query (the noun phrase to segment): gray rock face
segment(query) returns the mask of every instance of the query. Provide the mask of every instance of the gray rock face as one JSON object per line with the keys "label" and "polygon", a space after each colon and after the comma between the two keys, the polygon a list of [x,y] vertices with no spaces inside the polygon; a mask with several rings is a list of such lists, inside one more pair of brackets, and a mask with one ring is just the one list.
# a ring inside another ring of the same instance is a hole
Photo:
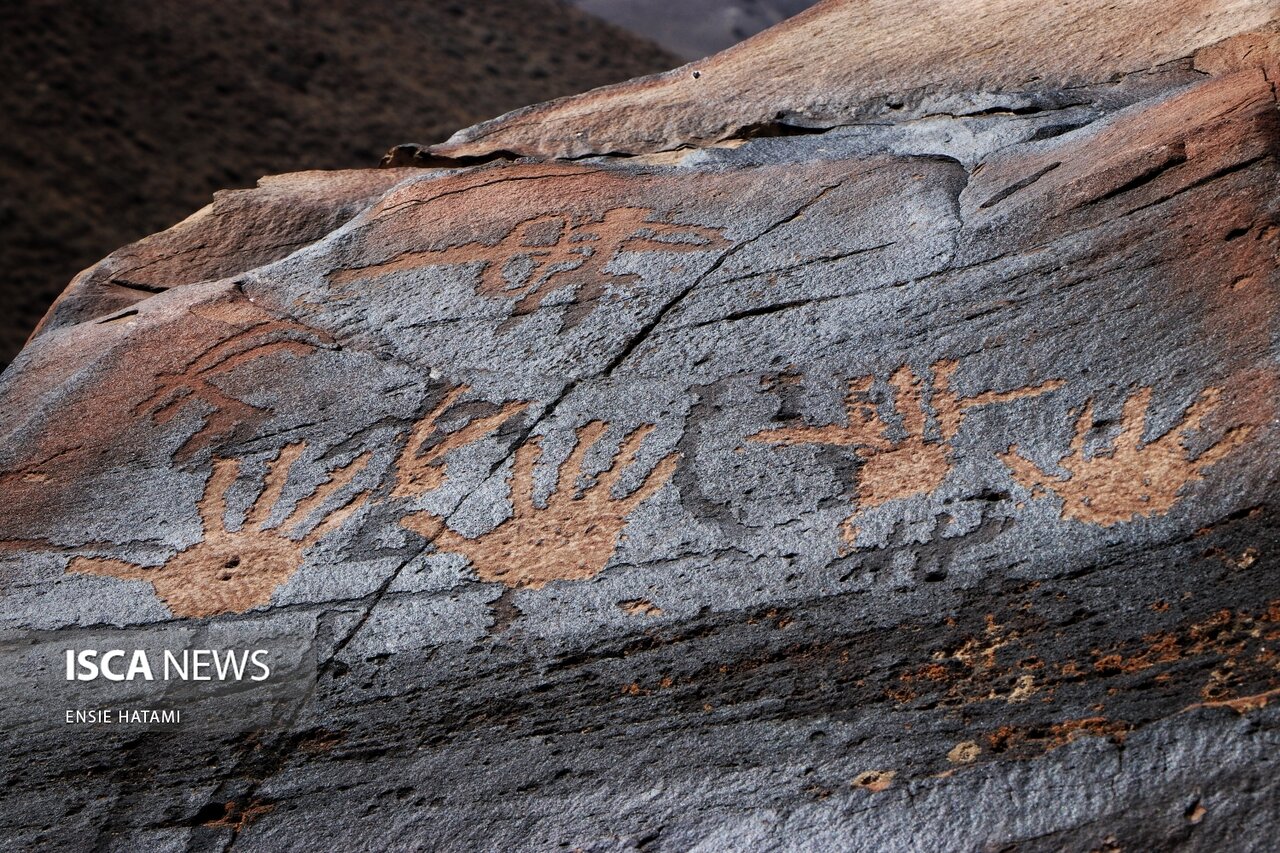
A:
{"label": "gray rock face", "polygon": [[[1266,849],[1276,830],[1280,590],[1276,577],[1277,175],[1276,38],[1271,28],[1186,46],[1182,59],[1051,92],[971,91],[968,109],[653,153],[293,176],[218,201],[221,207],[117,253],[79,276],[0,384],[0,527],[6,667],[17,674],[6,706],[3,834],[11,846],[192,849],[886,850]],[[276,674],[264,684],[86,683],[73,700],[61,672],[64,648],[270,648]],[[184,710],[178,726],[66,724],[70,701]]]}

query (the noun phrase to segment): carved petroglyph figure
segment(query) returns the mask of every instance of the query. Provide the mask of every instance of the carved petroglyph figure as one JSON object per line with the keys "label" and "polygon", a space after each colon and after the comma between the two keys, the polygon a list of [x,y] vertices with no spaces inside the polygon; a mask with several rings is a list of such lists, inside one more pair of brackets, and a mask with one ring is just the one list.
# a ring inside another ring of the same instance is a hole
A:
{"label": "carved petroglyph figure", "polygon": [[233,529],[226,521],[226,494],[241,473],[239,461],[216,458],[199,507],[204,533],[202,541],[170,557],[162,566],[148,567],[110,558],[76,557],[68,565],[67,572],[149,581],[157,594],[177,617],[202,617],[246,610],[268,603],[273,593],[301,567],[306,549],[337,528],[363,504],[368,493],[350,489],[353,480],[367,466],[371,454],[365,453],[337,469],[309,496],[301,499],[281,522],[271,521],[293,466],[306,449],[305,442],[286,446],[269,466],[262,491],[240,526]]}
{"label": "carved petroglyph figure", "polygon": [[630,512],[669,481],[676,467],[677,456],[673,453],[661,460],[630,495],[616,497],[614,492],[624,472],[631,467],[644,440],[654,427],[645,424],[631,432],[622,441],[609,469],[579,489],[578,481],[585,455],[607,432],[607,424],[595,420],[578,429],[575,448],[558,470],[556,486],[543,507],[534,503],[534,467],[541,455],[540,442],[534,437],[516,451],[511,486],[513,516],[478,538],[468,539],[445,527],[442,518],[420,512],[405,519],[406,526],[433,540],[439,550],[466,555],[481,580],[538,588],[553,580],[580,580],[599,574],[613,554]]}
{"label": "carved petroglyph figure", "polygon": [[207,411],[202,427],[180,447],[175,457],[182,460],[214,440],[227,437],[237,426],[263,410],[229,395],[216,381],[244,364],[272,354],[290,353],[300,356],[312,352],[318,345],[313,333],[303,326],[285,321],[272,321],[257,325],[217,343],[190,362],[182,372],[159,377],[159,386],[134,408],[135,414],[147,413],[156,423],[167,423],[191,405],[202,405]]}
{"label": "carved petroglyph figure", "polygon": [[813,444],[852,448],[862,463],[858,470],[855,512],[845,522],[844,537],[852,542],[858,533],[853,523],[862,512],[894,500],[931,493],[940,486],[952,467],[954,450],[952,443],[969,409],[1039,395],[1059,387],[1059,380],[1005,392],[985,392],[970,398],[958,398],[949,388],[950,379],[958,363],[943,359],[932,366],[932,388],[908,366],[902,366],[887,380],[893,395],[891,410],[900,420],[900,433],[896,434],[890,422],[883,417],[871,396],[876,377],[866,376],[850,381],[845,402],[847,417],[845,425],[779,427],[751,435],[749,440],[783,446]]}
{"label": "carved petroglyph figure", "polygon": [[[717,228],[657,221],[652,208],[618,207],[593,217],[562,213],[543,214],[521,222],[496,243],[473,242],[443,249],[405,252],[385,262],[357,268],[336,270],[330,277],[334,286],[386,273],[437,265],[483,263],[478,292],[491,297],[516,298],[514,317],[536,310],[547,297],[558,290],[572,289],[575,303],[591,303],[603,296],[607,285],[630,285],[640,277],[607,269],[609,263],[625,252],[692,252],[722,249],[729,244]],[[580,317],[569,317],[565,322],[572,327]]]}
{"label": "carved petroglyph figure", "polygon": [[408,437],[395,466],[395,484],[391,497],[407,497],[420,495],[439,487],[446,479],[445,459],[450,452],[480,439],[497,429],[528,406],[528,402],[508,402],[495,413],[475,418],[456,430],[447,433],[440,430],[439,421],[470,387],[461,385],[450,390],[434,408],[415,424]]}
{"label": "carved petroglyph figure", "polygon": [[1184,485],[1203,478],[1203,470],[1217,463],[1246,440],[1253,428],[1241,425],[1227,430],[1220,440],[1193,460],[1189,458],[1183,440],[1201,428],[1207,416],[1219,407],[1220,388],[1207,388],[1185,414],[1179,425],[1153,441],[1142,443],[1152,395],[1151,388],[1142,388],[1126,400],[1122,413],[1120,430],[1109,448],[1085,455],[1085,440],[1094,425],[1091,400],[1081,408],[1068,455],[1058,462],[1066,477],[1054,477],[1019,455],[1015,444],[1002,457],[1018,482],[1033,490],[1049,489],[1063,500],[1062,517],[1108,526],[1143,516],[1154,516],[1168,512],[1179,498]]}

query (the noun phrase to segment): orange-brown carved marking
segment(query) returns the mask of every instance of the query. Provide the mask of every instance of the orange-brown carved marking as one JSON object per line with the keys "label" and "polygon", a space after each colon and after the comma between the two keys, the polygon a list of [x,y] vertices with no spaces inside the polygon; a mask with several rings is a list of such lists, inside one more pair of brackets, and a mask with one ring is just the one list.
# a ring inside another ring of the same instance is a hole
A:
{"label": "orange-brown carved marking", "polygon": [[986,735],[987,749],[992,752],[1025,757],[1047,754],[1082,737],[1105,737],[1121,743],[1134,726],[1124,720],[1112,720],[1099,716],[1085,718],[1067,720],[1049,725],[1015,726],[1003,726]]}
{"label": "orange-brown carved marking", "polygon": [[497,429],[515,415],[527,408],[529,402],[513,402],[504,404],[496,413],[475,419],[453,432],[446,434],[428,447],[428,442],[436,436],[440,419],[470,387],[463,385],[453,389],[424,417],[414,426],[396,463],[396,483],[392,497],[416,496],[439,487],[446,478],[445,459],[449,452],[478,440]]}
{"label": "orange-brown carved marking", "polygon": [[851,380],[845,402],[846,425],[786,427],[768,430],[749,436],[750,440],[778,445],[819,444],[853,448],[863,463],[858,471],[857,510],[842,525],[842,538],[852,545],[857,535],[856,518],[865,511],[893,500],[931,493],[939,487],[952,468],[953,441],[969,409],[1039,395],[1060,387],[1058,379],[1006,392],[988,392],[962,399],[949,390],[950,378],[958,363],[943,359],[932,366],[933,381],[927,401],[937,421],[937,433],[930,435],[923,379],[905,365],[893,373],[888,382],[894,393],[893,408],[907,437],[894,441],[888,425],[869,398],[875,377],[869,376]]}
{"label": "orange-brown carved marking", "polygon": [[1206,417],[1219,406],[1220,389],[1208,387],[1187,411],[1179,425],[1154,441],[1141,444],[1152,394],[1151,388],[1144,388],[1129,397],[1123,407],[1121,429],[1110,449],[1085,457],[1084,440],[1093,426],[1092,400],[1084,405],[1079,415],[1069,454],[1057,464],[1068,472],[1066,478],[1056,479],[1019,455],[1015,444],[1002,457],[1020,483],[1029,488],[1048,488],[1063,500],[1062,516],[1107,527],[1142,516],[1155,516],[1168,512],[1178,500],[1183,486],[1203,478],[1203,471],[1218,462],[1247,439],[1253,428],[1247,425],[1230,428],[1217,443],[1194,460],[1189,460],[1182,439],[1201,428]]}
{"label": "orange-brown carved marking", "polygon": [[975,741],[965,741],[956,744],[947,754],[948,760],[953,763],[962,764],[971,763],[976,760],[981,753],[981,748]]}
{"label": "orange-brown carved marking", "polygon": [[[110,558],[74,557],[67,567],[67,572],[148,581],[176,617],[205,617],[223,613],[242,612],[269,602],[273,593],[301,567],[305,550],[341,525],[367,499],[367,492],[349,490],[350,483],[367,465],[372,455],[366,452],[335,471],[311,495],[299,501],[286,518],[275,526],[270,521],[293,465],[306,448],[302,443],[286,446],[268,469],[263,489],[239,529],[231,530],[226,523],[226,494],[241,473],[239,461],[217,458],[198,506],[204,532],[202,541],[169,558],[161,567],[146,567]],[[309,527],[308,520],[318,510],[324,510],[319,521]]]}
{"label": "orange-brown carved marking", "polygon": [[635,599],[618,602],[617,605],[624,613],[634,616],[649,616],[654,617],[662,615],[664,611],[646,599]]}
{"label": "orange-brown carved marking", "polygon": [[474,242],[442,249],[406,252],[382,263],[333,271],[330,281],[337,286],[383,274],[439,265],[483,263],[479,292],[492,297],[517,297],[514,313],[517,317],[535,310],[553,291],[574,288],[576,302],[590,302],[604,295],[606,283],[629,284],[639,278],[635,274],[607,272],[606,266],[622,252],[684,252],[716,250],[728,245],[719,228],[654,221],[652,208],[621,207],[608,210],[598,217],[576,217],[567,213],[543,214],[519,223],[495,243]]}
{"label": "orange-brown carved marking", "polygon": [[[1200,701],[1188,707],[1230,707],[1239,710],[1251,710],[1280,684],[1280,656],[1273,647],[1280,638],[1280,599],[1274,599],[1249,610],[1222,609],[1136,637],[1126,637],[1102,647],[1088,648],[1086,656],[1040,658],[1049,624],[1026,601],[1016,607],[1016,614],[1002,626],[989,614],[985,636],[968,635],[898,673],[898,683],[885,692],[897,702],[922,707],[946,706],[955,708],[996,701],[1019,701],[1023,684],[1036,687],[1035,701],[1053,703],[1055,692],[1068,684],[1074,690],[1086,685],[1093,696],[1110,695],[1153,682],[1175,693],[1199,692]],[[1099,713],[1106,709],[1100,703],[1091,707]],[[1018,593],[1030,592],[1036,587],[1028,585]],[[1206,680],[1201,674],[1212,669]]]}
{"label": "orange-brown carved marking", "polygon": [[468,539],[444,527],[441,518],[418,512],[403,521],[408,528],[433,538],[439,550],[466,555],[483,581],[499,581],[511,587],[523,586],[538,588],[553,580],[580,580],[599,574],[612,556],[629,513],[669,481],[676,467],[676,453],[662,459],[631,495],[614,499],[612,491],[626,469],[632,465],[644,439],[654,428],[650,425],[641,426],[624,438],[610,468],[581,490],[576,482],[587,452],[602,438],[608,426],[596,420],[578,429],[576,446],[557,472],[557,485],[542,509],[533,500],[533,470],[542,452],[536,437],[516,450],[511,485],[513,516],[477,539]]}
{"label": "orange-brown carved marking", "polygon": [[228,801],[223,805],[224,813],[217,819],[205,822],[202,826],[234,829],[238,832],[243,830],[248,826],[275,809],[275,805],[256,802],[251,803],[242,808],[235,801]]}
{"label": "orange-brown carved marking", "polygon": [[167,423],[194,401],[201,401],[210,408],[201,428],[180,447],[176,455],[180,459],[188,457],[209,442],[228,436],[242,421],[263,410],[228,395],[213,380],[251,361],[276,353],[308,354],[318,346],[314,333],[302,325],[284,321],[272,321],[262,323],[220,342],[199,355],[179,373],[162,375],[154,392],[135,407],[135,413],[146,411],[158,423]]}
{"label": "orange-brown carved marking", "polygon": [[1209,701],[1195,704],[1186,709],[1226,707],[1241,715],[1242,714],[1267,707],[1271,700],[1280,697],[1280,687],[1265,692],[1227,700]]}
{"label": "orange-brown carved marking", "polygon": [[882,792],[891,785],[896,775],[896,771],[869,770],[861,773],[850,784],[855,787],[863,788],[874,793]]}

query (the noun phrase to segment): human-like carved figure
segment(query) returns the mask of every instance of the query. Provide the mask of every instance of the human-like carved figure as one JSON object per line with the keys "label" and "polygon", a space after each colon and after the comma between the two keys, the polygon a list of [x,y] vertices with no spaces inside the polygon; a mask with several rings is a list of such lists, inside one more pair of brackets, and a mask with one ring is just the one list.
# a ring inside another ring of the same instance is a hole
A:
{"label": "human-like carved figure", "polygon": [[368,493],[350,490],[351,483],[367,465],[372,455],[364,453],[336,470],[311,495],[299,501],[283,521],[271,522],[293,465],[306,449],[305,442],[285,446],[267,471],[263,489],[240,526],[233,529],[226,522],[226,494],[240,474],[240,461],[216,458],[199,507],[204,533],[202,541],[170,557],[162,566],[148,567],[110,558],[74,557],[67,568],[67,572],[149,581],[160,598],[177,617],[205,617],[223,613],[242,612],[269,602],[273,593],[301,567],[306,549],[337,528],[365,502]]}
{"label": "human-like carved figure", "polygon": [[470,387],[461,384],[449,391],[436,406],[412,428],[395,466],[395,484],[392,497],[404,497],[420,495],[439,487],[446,480],[445,458],[450,452],[480,439],[497,429],[528,406],[528,402],[508,402],[492,415],[475,418],[460,428],[448,433],[440,433],[439,421]]}
{"label": "human-like carved figure", "polygon": [[[606,266],[622,252],[688,252],[720,249],[730,245],[718,228],[654,221],[652,208],[618,207],[593,218],[562,213],[542,214],[521,222],[496,243],[473,242],[442,249],[405,252],[385,262],[333,272],[331,280],[335,286],[385,273],[429,266],[480,262],[484,265],[478,290],[489,297],[516,298],[514,317],[534,312],[548,296],[561,289],[573,289],[576,303],[590,303],[602,297],[608,284],[628,285],[640,278],[636,274],[611,272]],[[566,324],[571,327],[580,317],[569,317]]]}
{"label": "human-like carved figure", "polygon": [[[854,512],[845,523],[845,537],[851,541],[858,534],[853,523],[861,513],[891,501],[936,491],[952,468],[954,450],[953,441],[969,409],[1039,395],[1059,387],[1059,380],[1005,392],[985,392],[969,398],[958,398],[949,388],[950,378],[959,363],[942,359],[932,366],[932,385],[926,402],[924,379],[904,364],[887,381],[894,394],[892,410],[900,419],[900,433],[895,434],[892,424],[882,417],[871,397],[875,376],[866,376],[850,381],[845,403],[847,418],[845,425],[793,426],[765,430],[750,436],[750,440],[776,445],[816,444],[852,448],[862,463],[858,470]],[[931,408],[935,424],[928,423]]]}
{"label": "human-like carved figure", "polygon": [[481,580],[502,582],[508,586],[540,587],[553,580],[581,580],[600,573],[613,555],[630,512],[669,481],[678,461],[675,453],[663,458],[630,495],[618,497],[613,493],[623,473],[632,465],[645,438],[654,428],[650,425],[638,427],[624,438],[610,468],[580,490],[576,484],[585,455],[607,432],[607,424],[595,420],[578,429],[575,449],[558,470],[556,487],[543,506],[536,506],[533,497],[533,469],[542,452],[536,437],[523,444],[515,454],[511,488],[513,515],[491,531],[471,540],[445,527],[443,519],[423,512],[404,519],[406,526],[433,540],[439,550],[466,555]]}
{"label": "human-like carved figure", "polygon": [[235,398],[222,389],[215,380],[249,362],[272,354],[289,353],[299,356],[309,354],[318,346],[314,334],[304,326],[287,321],[271,321],[259,324],[219,342],[198,356],[180,373],[162,375],[154,392],[135,406],[135,414],[146,413],[158,423],[167,423],[195,401],[201,402],[209,409],[201,428],[179,448],[175,458],[184,459],[214,440],[227,437],[236,427],[262,410],[257,407]]}
{"label": "human-like carved figure", "polygon": [[1108,527],[1143,516],[1148,517],[1167,513],[1177,501],[1184,486],[1203,477],[1204,470],[1220,461],[1249,437],[1251,426],[1230,427],[1220,440],[1193,460],[1188,458],[1183,439],[1202,428],[1205,420],[1220,405],[1220,388],[1207,388],[1189,408],[1178,426],[1153,441],[1142,443],[1152,395],[1151,388],[1142,388],[1128,398],[1123,406],[1120,431],[1108,448],[1086,457],[1084,440],[1094,425],[1091,399],[1081,409],[1068,455],[1057,463],[1067,476],[1054,477],[1020,455],[1016,444],[1001,456],[1018,482],[1033,490],[1048,489],[1063,499],[1062,516]]}

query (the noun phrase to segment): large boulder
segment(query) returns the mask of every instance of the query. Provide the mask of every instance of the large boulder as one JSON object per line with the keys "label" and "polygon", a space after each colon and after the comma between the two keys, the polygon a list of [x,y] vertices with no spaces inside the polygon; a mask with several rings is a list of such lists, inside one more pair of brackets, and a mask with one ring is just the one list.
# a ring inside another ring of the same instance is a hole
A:
{"label": "large boulder", "polygon": [[[944,3],[926,17],[915,4],[831,1],[706,62],[500,118],[437,146],[400,146],[385,170],[289,175],[228,197],[171,230],[120,250],[78,277],[0,383],[0,555],[7,672],[3,831],[16,847],[334,849],[1263,850],[1276,835],[1280,709],[1277,453],[1280,12],[1250,0],[1144,3]],[[65,649],[269,648],[283,681],[254,686],[86,682],[76,699],[185,711],[180,725],[66,723]]]}

